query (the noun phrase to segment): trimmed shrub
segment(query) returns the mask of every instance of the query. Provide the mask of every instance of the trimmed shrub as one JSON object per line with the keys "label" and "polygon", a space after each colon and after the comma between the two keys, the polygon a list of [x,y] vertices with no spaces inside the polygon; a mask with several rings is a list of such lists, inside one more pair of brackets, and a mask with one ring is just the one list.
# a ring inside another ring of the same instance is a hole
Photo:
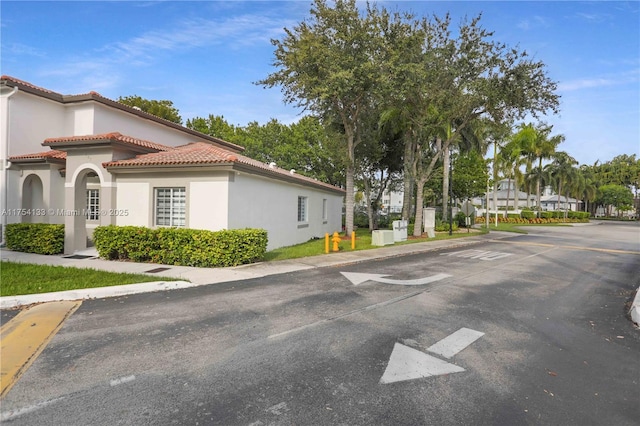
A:
{"label": "trimmed shrub", "polygon": [[7,249],[23,252],[50,255],[63,253],[64,247],[64,225],[37,223],[21,223],[17,224],[7,224],[5,231]]}
{"label": "trimmed shrub", "polygon": [[[435,228],[433,229],[437,232],[443,232],[447,231],[447,233],[450,229],[450,226],[448,221],[436,221]],[[454,220],[451,227],[452,231],[457,231],[458,229],[458,223]]]}
{"label": "trimmed shrub", "polygon": [[261,229],[245,229],[214,231],[179,228],[168,228],[150,229],[145,227],[127,226],[120,227],[111,225],[96,228],[93,235],[94,243],[101,257],[108,259],[129,260],[137,262],[149,262],[176,265],[204,267],[224,267],[250,263],[261,260],[265,256],[268,239],[266,231]]}
{"label": "trimmed shrub", "polygon": [[521,211],[521,217],[524,219],[534,219],[536,216],[536,212],[529,210],[525,210]]}

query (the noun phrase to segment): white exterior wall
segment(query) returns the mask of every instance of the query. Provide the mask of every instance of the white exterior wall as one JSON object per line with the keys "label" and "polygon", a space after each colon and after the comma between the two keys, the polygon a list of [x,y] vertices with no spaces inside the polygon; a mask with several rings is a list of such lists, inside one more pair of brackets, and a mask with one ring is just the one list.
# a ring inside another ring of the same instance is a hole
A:
{"label": "white exterior wall", "polygon": [[125,135],[155,142],[161,144],[171,146],[179,146],[189,143],[204,140],[191,135],[143,118],[93,102],[95,110],[94,126],[93,133],[100,134],[114,132],[118,132]]}
{"label": "white exterior wall", "polygon": [[64,106],[65,110],[65,120],[66,124],[65,133],[57,134],[51,133],[49,137],[80,136],[97,134],[94,130],[94,108],[92,103],[80,103],[78,104],[68,104]]}
{"label": "white exterior wall", "polygon": [[[343,197],[332,193],[251,175],[225,172],[200,172],[196,173],[183,173],[173,176],[166,173],[153,173],[135,174],[121,173],[116,175],[117,189],[116,210],[128,212],[125,216],[118,216],[115,223],[120,226],[129,225],[154,227],[154,190],[159,187],[186,187],[187,217],[186,224],[188,228],[216,231],[226,229],[259,228],[267,230],[269,239],[268,250],[307,241],[313,237],[322,237],[326,234],[341,230],[341,216]],[[308,197],[308,221],[303,223],[297,222],[297,208],[298,196]],[[327,200],[327,218],[323,220],[323,200]]]}
{"label": "white exterior wall", "polygon": [[71,132],[66,127],[65,107],[59,103],[18,90],[9,100],[8,121],[8,133],[2,133],[8,135],[8,152],[10,156],[46,151],[49,150],[41,145],[45,138],[67,135]]}
{"label": "white exterior wall", "polygon": [[[234,181],[229,184],[230,189],[229,206],[229,229],[235,229],[248,227],[265,229],[268,233],[268,250],[280,247],[293,245],[305,242],[314,237],[324,237],[325,233],[332,233],[336,231],[341,231],[341,213],[343,197],[332,193],[241,173],[236,175]],[[308,197],[307,211],[308,215],[308,221],[303,223],[297,221],[298,196]],[[328,219],[322,220],[323,199],[327,200]]]}
{"label": "white exterior wall", "polygon": [[215,180],[203,182],[190,182],[188,189],[188,219],[190,228],[199,229],[207,229],[212,231],[216,231],[228,228],[229,224],[228,219],[228,213],[229,185],[227,175]]}
{"label": "white exterior wall", "polygon": [[116,225],[121,226],[152,226],[149,222],[151,215],[152,204],[151,185],[147,182],[137,182],[117,181],[116,208],[118,211],[122,211],[123,214],[116,217]]}
{"label": "white exterior wall", "polygon": [[155,227],[154,209],[155,197],[155,188],[166,187],[184,187],[186,195],[186,226],[195,229],[202,229],[215,231],[227,228],[227,186],[228,173],[213,172],[183,173],[174,175],[167,173],[158,173],[128,174],[123,173],[115,175],[117,184],[116,209],[125,214],[117,216],[116,224],[120,226],[130,225],[137,226]]}

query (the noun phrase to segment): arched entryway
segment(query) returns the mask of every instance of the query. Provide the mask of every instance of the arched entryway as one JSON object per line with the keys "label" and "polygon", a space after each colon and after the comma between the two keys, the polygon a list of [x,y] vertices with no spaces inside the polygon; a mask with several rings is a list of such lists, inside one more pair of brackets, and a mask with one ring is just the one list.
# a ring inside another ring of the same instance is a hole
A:
{"label": "arched entryway", "polygon": [[70,207],[65,208],[65,253],[71,253],[86,249],[91,246],[91,239],[93,227],[100,225],[102,216],[101,212],[102,188],[103,180],[101,172],[95,165],[85,164],[76,170],[72,177],[72,186],[67,187],[66,205]]}
{"label": "arched entryway", "polygon": [[24,223],[44,223],[47,216],[43,213],[47,210],[44,201],[44,193],[42,180],[36,174],[30,174],[24,179],[22,189],[22,208],[24,211],[29,213],[21,216]]}

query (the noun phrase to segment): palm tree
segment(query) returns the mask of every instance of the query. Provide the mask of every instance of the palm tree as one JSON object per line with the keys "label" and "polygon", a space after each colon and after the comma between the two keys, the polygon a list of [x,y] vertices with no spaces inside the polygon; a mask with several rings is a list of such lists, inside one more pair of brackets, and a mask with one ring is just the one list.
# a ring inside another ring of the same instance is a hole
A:
{"label": "palm tree", "polygon": [[504,173],[508,181],[506,207],[504,217],[508,215],[510,193],[512,177],[514,181],[514,209],[517,210],[519,202],[518,196],[520,185],[523,176],[520,167],[526,163],[526,158],[522,154],[522,147],[519,140],[512,137],[511,140],[501,149],[498,159],[498,169]]}
{"label": "palm tree", "polygon": [[564,136],[560,135],[550,136],[553,126],[542,123],[536,126],[530,123],[521,125],[520,129],[513,138],[521,144],[523,154],[528,158],[530,173],[534,172],[533,165],[536,161],[538,164],[535,173],[538,176],[536,184],[537,205],[538,217],[541,209],[540,203],[541,195],[542,174],[543,168],[542,164],[543,160],[551,158],[559,144],[564,141]]}
{"label": "palm tree", "polygon": [[581,190],[579,196],[583,199],[584,203],[584,212],[590,211],[589,206],[589,202],[594,201],[597,195],[597,187],[593,167],[595,167],[595,163],[594,166],[580,165],[579,172],[583,179],[584,183]]}
{"label": "palm tree", "polygon": [[546,166],[553,177],[556,184],[556,188],[558,195],[558,209],[560,209],[560,199],[564,188],[567,195],[566,194],[565,219],[568,211],[568,189],[571,183],[575,178],[576,170],[573,166],[579,164],[576,160],[564,151],[560,151],[553,154],[553,161]]}

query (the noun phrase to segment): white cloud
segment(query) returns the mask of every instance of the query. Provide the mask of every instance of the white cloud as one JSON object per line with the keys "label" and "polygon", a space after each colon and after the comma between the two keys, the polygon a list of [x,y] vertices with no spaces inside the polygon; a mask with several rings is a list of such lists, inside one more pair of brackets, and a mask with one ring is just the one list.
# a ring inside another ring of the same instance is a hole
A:
{"label": "white cloud", "polygon": [[550,22],[547,18],[537,15],[519,22],[517,25],[518,28],[525,31],[541,28],[547,28],[551,26]]}
{"label": "white cloud", "polygon": [[587,88],[594,88],[634,83],[639,81],[640,72],[640,68],[614,75],[603,77],[585,78],[572,80],[559,83],[558,88],[561,91],[570,91],[579,90]]}

